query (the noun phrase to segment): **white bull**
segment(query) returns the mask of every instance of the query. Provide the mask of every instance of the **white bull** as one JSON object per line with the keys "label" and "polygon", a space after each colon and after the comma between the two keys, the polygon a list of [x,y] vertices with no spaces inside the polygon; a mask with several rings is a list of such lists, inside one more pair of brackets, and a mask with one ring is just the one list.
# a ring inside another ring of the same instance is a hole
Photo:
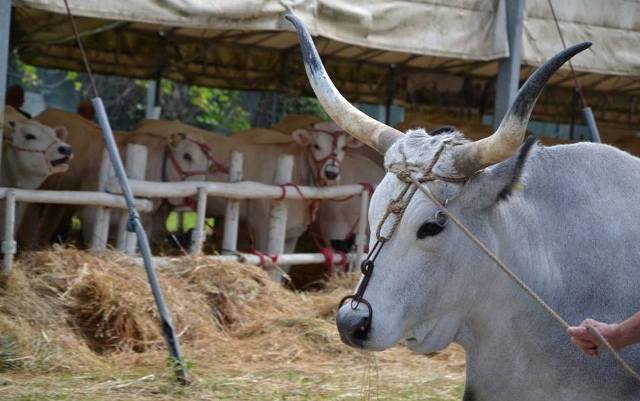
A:
{"label": "white bull", "polygon": [[[34,120],[28,119],[10,106],[6,106],[4,133],[2,151],[2,165],[0,169],[0,186],[27,189],[38,189],[48,176],[67,171],[69,167],[69,163],[73,156],[73,151],[71,146],[64,142],[67,135],[66,129],[62,127],[51,128]],[[19,227],[26,207],[23,203],[19,203],[16,212],[15,227]],[[4,212],[0,218],[4,221]]]}
{"label": "white bull", "polygon": [[[577,324],[587,315],[616,322],[636,312],[640,303],[638,263],[640,259],[640,236],[635,222],[640,221],[640,195],[636,189],[640,174],[640,160],[607,145],[581,144],[542,148],[531,139],[521,146],[531,112],[545,83],[565,61],[591,45],[587,42],[566,49],[546,62],[525,82],[497,131],[489,137],[472,143],[457,131],[432,136],[421,129],[404,134],[363,115],[339,94],[327,76],[310,36],[298,18],[288,16],[298,31],[307,73],[315,92],[328,114],[347,131],[383,154],[388,172],[376,190],[368,215],[373,228],[381,225],[382,246],[358,292],[361,297],[338,308],[337,327],[344,342],[354,347],[375,350],[386,349],[403,340],[413,350],[423,353],[438,351],[454,341],[465,348],[467,359],[464,401],[603,400],[640,400],[640,385],[608,355],[592,360],[572,346],[563,328],[497,268],[493,262],[451,223],[441,209],[419,191],[411,179],[419,180],[489,248],[567,320]],[[622,350],[622,354],[632,366],[640,367],[640,348]]]}
{"label": "white bull", "polygon": [[[121,155],[125,154],[127,142],[143,145],[148,148],[148,158],[145,174],[146,180],[157,181],[205,180],[210,163],[209,158],[199,136],[192,134],[177,133],[173,135],[166,135],[149,131],[136,131],[128,133],[115,132]],[[69,132],[68,141],[77,149],[81,149],[66,174],[47,180],[42,188],[56,190],[79,190],[92,191],[97,190],[98,175],[104,147],[102,133],[98,125],[76,114],[65,112],[61,110],[50,109],[35,118],[47,124],[56,124],[65,126]],[[29,244],[32,248],[42,246],[52,240],[54,235],[58,229],[68,227],[72,216],[80,209],[75,206],[49,205],[31,205],[27,213],[29,224],[25,224],[20,236],[21,243]],[[86,208],[81,215],[83,222],[83,235],[86,244],[92,230],[93,218],[92,208]],[[143,214],[142,218],[147,228],[151,229],[150,225],[157,223],[152,214]],[[164,206],[162,201],[154,203],[155,210]],[[172,200],[178,204],[182,200]]]}

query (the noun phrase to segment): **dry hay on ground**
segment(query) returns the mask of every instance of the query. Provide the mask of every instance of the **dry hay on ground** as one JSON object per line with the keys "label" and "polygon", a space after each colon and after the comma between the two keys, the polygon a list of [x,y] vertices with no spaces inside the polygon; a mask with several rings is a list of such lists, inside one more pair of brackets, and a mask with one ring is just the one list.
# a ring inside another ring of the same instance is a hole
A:
{"label": "dry hay on ground", "polygon": [[[334,320],[336,301],[353,289],[356,277],[345,276],[332,280],[322,292],[298,293],[287,290],[270,281],[267,274],[256,267],[233,263],[215,263],[202,258],[183,258],[171,268],[163,268],[158,274],[187,362],[192,365],[196,382],[207,383],[222,378],[250,391],[255,381],[260,382],[262,391],[288,383],[299,374],[311,381],[309,386],[319,386],[332,395],[360,383],[363,366],[371,365],[371,355],[352,350],[341,343],[336,332]],[[163,373],[170,384],[171,371],[166,366],[166,353],[155,307],[144,271],[134,260],[112,251],[99,257],[80,251],[67,249],[30,254],[22,258],[4,289],[0,289],[0,371],[12,374],[16,381],[71,374],[76,377],[135,375],[141,370]],[[457,394],[463,370],[463,355],[461,349],[454,348],[430,357],[414,355],[401,348],[376,355],[377,362],[386,373],[389,382],[401,388],[407,376],[412,384],[438,379],[456,386],[451,392]],[[141,392],[151,391],[145,382],[134,382]],[[219,387],[214,394],[226,394],[226,387]],[[114,379],[118,390],[123,381]],[[315,399],[326,399],[320,392]]]}

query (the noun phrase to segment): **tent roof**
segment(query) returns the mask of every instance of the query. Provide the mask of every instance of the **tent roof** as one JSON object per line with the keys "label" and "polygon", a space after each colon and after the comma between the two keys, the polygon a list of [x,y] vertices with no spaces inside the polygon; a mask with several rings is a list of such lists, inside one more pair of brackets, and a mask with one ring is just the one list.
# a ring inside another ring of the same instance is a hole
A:
{"label": "tent roof", "polygon": [[[310,94],[292,27],[282,17],[286,10],[278,0],[133,0],[110,2],[102,0],[69,0],[78,22],[93,70],[99,73],[150,79],[160,76],[182,82],[224,88],[279,91],[292,94]],[[491,79],[497,72],[497,59],[508,55],[506,32],[505,0],[288,0],[307,24],[331,75],[339,89],[352,101],[384,102],[392,85],[395,89],[393,95],[398,101],[413,102],[425,97],[417,92],[455,93],[479,80]],[[640,94],[640,53],[636,50],[640,39],[640,2],[624,0],[554,1],[562,32],[569,44],[592,39],[593,48],[573,60],[581,83],[591,91],[631,95]],[[82,65],[64,10],[64,0],[14,0],[15,14],[12,44],[24,61],[39,66],[82,71]],[[562,47],[546,0],[527,0],[523,33],[522,78]],[[552,85],[573,88],[573,83],[566,68],[554,77]],[[397,65],[394,74],[388,67],[392,64]]]}

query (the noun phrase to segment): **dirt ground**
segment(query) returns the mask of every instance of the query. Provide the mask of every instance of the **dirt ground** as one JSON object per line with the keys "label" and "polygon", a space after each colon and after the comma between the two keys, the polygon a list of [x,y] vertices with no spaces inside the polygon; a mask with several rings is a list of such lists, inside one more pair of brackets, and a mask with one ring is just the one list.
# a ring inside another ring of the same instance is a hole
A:
{"label": "dirt ground", "polygon": [[0,399],[9,400],[276,400],[461,400],[464,377],[464,354],[455,346],[434,355],[413,355],[402,346],[380,353],[366,353],[350,349],[340,342],[334,325],[335,303],[353,287],[355,277],[341,276],[327,283],[324,289],[314,292],[292,292],[270,282],[266,274],[257,268],[233,263],[214,263],[198,258],[188,258],[160,272],[160,280],[175,323],[192,383],[188,387],[177,384],[165,350],[144,272],[132,260],[117,253],[107,253],[100,257],[70,249],[24,255],[10,280],[0,291]]}

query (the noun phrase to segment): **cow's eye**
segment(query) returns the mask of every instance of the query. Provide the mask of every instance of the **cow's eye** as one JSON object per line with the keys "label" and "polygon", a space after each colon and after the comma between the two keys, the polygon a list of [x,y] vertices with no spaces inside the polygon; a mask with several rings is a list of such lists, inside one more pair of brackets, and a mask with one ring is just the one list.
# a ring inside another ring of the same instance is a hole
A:
{"label": "cow's eye", "polygon": [[314,144],[313,147],[314,149],[319,151],[320,150],[321,150],[320,146],[318,144]]}
{"label": "cow's eye", "polygon": [[416,235],[418,239],[423,239],[429,236],[434,236],[438,234],[446,227],[447,217],[443,212],[437,211],[434,217],[434,221],[428,221],[422,224],[418,230]]}
{"label": "cow's eye", "polygon": [[191,162],[192,160],[192,156],[188,153],[184,153],[183,158],[187,161]]}
{"label": "cow's eye", "polygon": [[28,140],[32,140],[36,139],[35,135],[29,133],[25,135],[25,139]]}

